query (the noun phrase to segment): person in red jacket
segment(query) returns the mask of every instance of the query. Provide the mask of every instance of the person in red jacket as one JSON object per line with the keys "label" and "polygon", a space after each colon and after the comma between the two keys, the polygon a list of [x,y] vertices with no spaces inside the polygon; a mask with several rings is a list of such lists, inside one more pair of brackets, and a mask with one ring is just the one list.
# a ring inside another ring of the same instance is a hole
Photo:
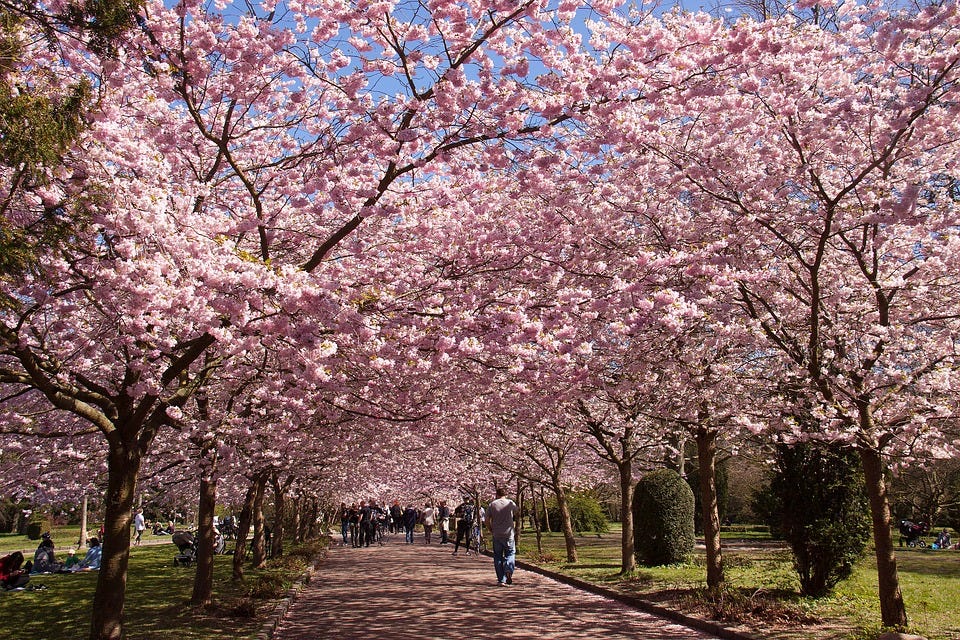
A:
{"label": "person in red jacket", "polygon": [[0,587],[6,590],[21,588],[25,586],[30,580],[29,574],[21,568],[23,564],[24,557],[20,550],[0,558]]}

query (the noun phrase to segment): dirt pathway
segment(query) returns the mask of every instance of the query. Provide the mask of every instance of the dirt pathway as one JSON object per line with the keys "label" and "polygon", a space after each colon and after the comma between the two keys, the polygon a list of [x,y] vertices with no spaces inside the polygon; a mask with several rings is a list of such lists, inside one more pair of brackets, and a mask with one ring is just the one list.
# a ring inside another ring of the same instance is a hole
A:
{"label": "dirt pathway", "polygon": [[709,639],[713,636],[632,609],[620,603],[578,590],[545,577],[518,569],[512,586],[497,585],[491,558],[451,554],[451,546],[416,544],[407,546],[399,535],[384,546],[359,549],[334,547],[310,584],[301,591],[274,635],[275,640],[386,638],[392,640],[549,639],[578,640],[614,639],[675,640]]}

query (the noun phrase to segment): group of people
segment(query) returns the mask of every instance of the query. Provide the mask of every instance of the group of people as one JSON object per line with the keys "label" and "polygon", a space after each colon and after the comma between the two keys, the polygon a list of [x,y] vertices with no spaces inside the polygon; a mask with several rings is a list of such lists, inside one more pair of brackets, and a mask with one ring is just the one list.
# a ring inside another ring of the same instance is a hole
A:
{"label": "group of people", "polygon": [[491,531],[495,571],[499,585],[512,585],[516,549],[514,523],[519,507],[498,488],[495,500],[485,509],[467,496],[452,512],[444,499],[435,504],[428,500],[421,510],[409,503],[403,508],[397,499],[387,508],[380,506],[374,498],[349,505],[342,501],[338,512],[341,528],[340,533],[343,545],[358,548],[382,543],[384,532],[396,534],[404,531],[406,544],[413,544],[415,528],[419,524],[423,526],[424,544],[432,544],[434,530],[439,530],[439,544],[450,544],[451,521],[455,522],[454,556],[458,555],[460,546],[464,545],[468,556],[476,536],[481,535],[481,522]]}
{"label": "group of people", "polygon": [[63,562],[56,560],[55,545],[49,532],[41,535],[41,540],[32,560],[25,560],[23,553],[19,551],[14,552],[0,558],[0,589],[9,590],[25,588],[32,575],[99,570],[102,556],[102,549],[99,539],[95,537],[87,540],[88,550],[82,560],[78,555],[76,549],[71,548]]}
{"label": "group of people", "polygon": [[960,542],[953,544],[952,543],[950,534],[947,529],[943,529],[938,535],[936,540],[931,547],[934,549],[951,549],[960,550]]}
{"label": "group of people", "polygon": [[[342,502],[338,511],[341,528],[342,545],[355,547],[369,547],[371,543],[382,543],[383,533],[397,534],[403,532],[406,544],[414,544],[416,525],[422,525],[425,544],[433,544],[435,531],[439,533],[439,544],[450,544],[450,522],[452,516],[462,522],[463,518],[451,511],[445,500],[441,500],[435,505],[433,501],[427,501],[421,509],[410,503],[402,507],[399,500],[394,500],[393,504],[385,508],[374,499],[348,505]],[[462,505],[456,509],[458,513],[462,512]],[[458,545],[462,536],[458,536]]]}

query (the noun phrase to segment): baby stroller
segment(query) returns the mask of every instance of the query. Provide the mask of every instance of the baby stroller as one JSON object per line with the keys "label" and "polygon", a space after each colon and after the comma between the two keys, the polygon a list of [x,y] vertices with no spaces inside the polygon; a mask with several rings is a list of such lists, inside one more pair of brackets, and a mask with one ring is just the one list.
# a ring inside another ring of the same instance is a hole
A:
{"label": "baby stroller", "polygon": [[196,560],[197,549],[196,540],[192,533],[185,531],[179,531],[173,534],[172,539],[173,543],[178,547],[179,553],[174,556],[173,562],[174,566],[188,566]]}
{"label": "baby stroller", "polygon": [[902,547],[905,541],[908,547],[926,547],[926,542],[920,538],[928,531],[928,526],[922,523],[917,523],[907,520],[901,520],[899,524],[899,528],[901,535],[899,543]]}

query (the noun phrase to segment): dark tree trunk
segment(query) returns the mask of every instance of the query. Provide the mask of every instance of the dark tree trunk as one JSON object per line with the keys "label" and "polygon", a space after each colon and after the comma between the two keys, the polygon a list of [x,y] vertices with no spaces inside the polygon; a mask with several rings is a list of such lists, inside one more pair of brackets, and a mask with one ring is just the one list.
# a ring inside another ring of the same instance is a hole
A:
{"label": "dark tree trunk", "polygon": [[263,512],[263,506],[265,487],[268,477],[264,475],[256,479],[254,500],[252,513],[253,527],[253,539],[251,547],[252,564],[254,568],[259,568],[263,567],[266,559],[266,541],[265,522]]}
{"label": "dark tree trunk", "polygon": [[523,531],[524,519],[522,514],[524,513],[525,499],[524,486],[519,478],[516,487],[516,493],[518,509],[515,515],[515,543],[517,548],[519,548],[521,535]]}
{"label": "dark tree trunk", "polygon": [[237,518],[237,527],[235,551],[233,558],[233,562],[232,581],[243,581],[243,565],[247,551],[247,537],[250,531],[257,484],[256,476],[252,481],[246,493],[243,506]]}
{"label": "dark tree trunk", "polygon": [[871,509],[876,561],[878,573],[878,586],[882,623],[884,627],[906,628],[908,621],[903,598],[899,584],[898,570],[891,530],[891,518],[886,484],[883,475],[883,465],[880,455],[872,449],[863,448],[860,452],[867,492]]}
{"label": "dark tree trunk", "polygon": [[555,484],[553,488],[558,504],[558,509],[560,514],[562,531],[564,536],[566,550],[567,562],[573,564],[578,562],[578,555],[574,530],[572,524],[572,518],[565,490],[559,484]]}
{"label": "dark tree trunk", "polygon": [[141,462],[141,454],[137,443],[122,443],[118,439],[109,441],[107,491],[105,496],[104,537],[102,544],[102,558],[92,605],[90,640],[117,640],[123,637],[123,615],[125,599],[125,591],[130,545],[130,531],[135,490]]}
{"label": "dark tree trunk", "polygon": [[283,556],[283,546],[285,531],[284,524],[286,513],[286,486],[280,482],[278,475],[275,472],[272,476],[271,481],[274,491],[274,515],[272,535],[272,541],[270,557],[274,558]]}
{"label": "dark tree trunk", "polygon": [[310,501],[310,539],[315,540],[321,536],[320,525],[319,521],[320,517],[320,499],[316,498]]}
{"label": "dark tree trunk", "polygon": [[696,433],[696,440],[698,455],[699,478],[702,504],[702,521],[706,548],[707,586],[711,594],[718,595],[724,582],[717,494],[715,476],[717,449],[717,434],[716,430],[700,427]]}
{"label": "dark tree trunk", "polygon": [[543,556],[542,537],[542,529],[540,524],[539,511],[536,504],[537,496],[533,483],[531,482],[530,486],[531,496],[531,500],[533,504],[532,512],[534,529],[537,542],[537,549],[539,558]]}
{"label": "dark tree trunk", "polygon": [[622,525],[621,548],[621,574],[628,574],[636,569],[633,514],[632,501],[635,487],[632,478],[632,461],[628,461],[617,464],[620,481],[621,497],[620,513]]}
{"label": "dark tree trunk", "polygon": [[198,505],[198,533],[197,564],[191,604],[195,606],[206,606],[212,602],[215,535],[213,523],[217,491],[216,468],[216,448],[207,449],[206,456],[209,460],[209,467],[201,471],[199,500]]}
{"label": "dark tree trunk", "polygon": [[550,519],[549,515],[547,502],[544,488],[541,487],[540,500],[542,507],[544,517],[543,522],[543,529],[547,531],[551,531]]}
{"label": "dark tree trunk", "polygon": [[304,533],[302,525],[301,527],[302,517],[303,497],[299,497],[293,500],[293,510],[291,527],[293,531],[294,544],[302,544],[304,541]]}

